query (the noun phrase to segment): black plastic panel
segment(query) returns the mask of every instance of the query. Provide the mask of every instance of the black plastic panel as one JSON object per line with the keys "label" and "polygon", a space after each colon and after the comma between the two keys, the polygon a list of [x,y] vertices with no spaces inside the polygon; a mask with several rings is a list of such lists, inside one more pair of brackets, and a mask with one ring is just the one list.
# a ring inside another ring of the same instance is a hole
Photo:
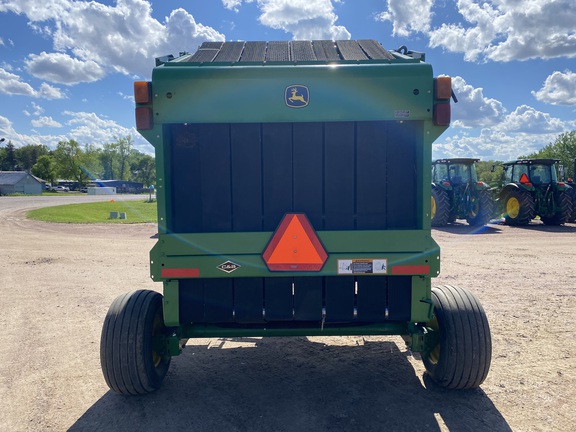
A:
{"label": "black plastic panel", "polygon": [[418,229],[418,188],[421,184],[417,170],[416,146],[422,133],[422,124],[415,122],[409,125],[395,122],[338,122],[331,123],[200,124],[172,125],[168,131],[172,138],[167,170],[171,175],[172,211],[167,221],[169,230],[183,233],[245,231],[274,231],[287,212],[304,212],[316,230]]}

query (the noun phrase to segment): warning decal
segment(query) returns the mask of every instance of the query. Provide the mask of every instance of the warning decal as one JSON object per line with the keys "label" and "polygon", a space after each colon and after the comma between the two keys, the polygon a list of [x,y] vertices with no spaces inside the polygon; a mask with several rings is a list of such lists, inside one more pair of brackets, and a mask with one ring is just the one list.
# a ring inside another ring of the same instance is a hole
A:
{"label": "warning decal", "polygon": [[356,259],[344,260],[340,259],[338,262],[338,274],[387,274],[388,272],[387,259]]}

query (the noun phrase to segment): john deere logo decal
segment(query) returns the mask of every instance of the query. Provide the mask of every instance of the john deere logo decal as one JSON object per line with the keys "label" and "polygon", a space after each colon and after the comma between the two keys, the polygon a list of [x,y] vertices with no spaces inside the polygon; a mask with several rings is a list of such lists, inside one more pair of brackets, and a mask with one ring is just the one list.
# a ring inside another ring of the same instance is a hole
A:
{"label": "john deere logo decal", "polygon": [[302,85],[291,85],[286,88],[285,93],[285,102],[288,107],[295,108],[302,108],[307,106],[309,102],[309,91],[307,87]]}

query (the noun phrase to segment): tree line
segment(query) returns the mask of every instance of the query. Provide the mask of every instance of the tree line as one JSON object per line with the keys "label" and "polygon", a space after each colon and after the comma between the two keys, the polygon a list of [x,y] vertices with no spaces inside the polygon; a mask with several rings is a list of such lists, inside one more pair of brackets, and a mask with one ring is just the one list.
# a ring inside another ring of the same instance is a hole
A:
{"label": "tree line", "polygon": [[[547,159],[558,159],[564,168],[564,180],[570,178],[574,179],[576,175],[574,171],[574,162],[576,158],[576,131],[571,131],[559,135],[556,140],[538,151],[524,156],[519,156],[518,159],[534,159],[538,158]],[[504,171],[501,165],[503,161],[482,161],[478,162],[476,167],[479,180],[487,183],[492,186],[498,186],[502,183],[504,176]]]}
{"label": "tree line", "polygon": [[100,149],[93,145],[82,146],[73,140],[63,141],[58,142],[56,149],[50,150],[46,145],[28,145],[18,148],[10,141],[0,149],[0,171],[25,171],[52,184],[56,183],[58,179],[74,181],[83,187],[96,179],[107,180],[123,180],[143,183],[144,188],[156,183],[155,162],[153,157],[134,149],[133,138],[129,135],[113,142],[105,144]]}

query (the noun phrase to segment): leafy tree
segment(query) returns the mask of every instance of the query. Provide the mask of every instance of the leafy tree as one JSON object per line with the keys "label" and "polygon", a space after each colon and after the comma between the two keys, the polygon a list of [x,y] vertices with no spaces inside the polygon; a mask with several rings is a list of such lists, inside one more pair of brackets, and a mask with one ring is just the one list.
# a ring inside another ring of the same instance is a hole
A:
{"label": "leafy tree", "polygon": [[88,183],[90,177],[85,169],[83,169],[85,160],[86,159],[85,154],[78,143],[72,139],[68,141],[60,141],[57,146],[56,150],[54,152],[54,156],[56,160],[56,171],[57,175],[64,179],[73,180],[83,185]]}
{"label": "leafy tree", "polygon": [[42,179],[50,183],[51,184],[55,182],[56,178],[56,163],[54,157],[46,154],[39,157],[37,161],[32,168],[31,171],[33,175]]}
{"label": "leafy tree", "polygon": [[133,144],[133,139],[129,134],[127,137],[121,138],[117,140],[118,157],[119,169],[119,176],[118,180],[128,180],[130,173],[130,158],[132,154]]}
{"label": "leafy tree", "polygon": [[[84,151],[80,160],[80,168],[84,173],[90,180],[94,180],[102,177],[103,168],[101,162],[101,150],[90,144],[86,145]],[[88,183],[82,183],[83,186]]]}
{"label": "leafy tree", "polygon": [[118,154],[117,143],[108,143],[103,145],[103,149],[99,153],[99,157],[100,163],[102,167],[102,174],[101,178],[104,180],[110,180],[115,179],[117,161],[118,159]]}
{"label": "leafy tree", "polygon": [[140,182],[146,187],[155,183],[156,177],[155,162],[154,158],[148,155],[141,153],[136,150],[134,150],[132,154],[132,160],[130,169],[131,171],[131,175],[130,179],[133,181]]}
{"label": "leafy tree", "polygon": [[15,157],[20,168],[28,172],[30,172],[32,168],[36,163],[39,157],[48,154],[49,150],[47,146],[43,145],[26,145],[15,150]]}
{"label": "leafy tree", "polygon": [[549,144],[539,151],[528,155],[527,158],[548,158],[559,159],[565,168],[565,177],[569,177],[574,178],[575,175],[574,170],[574,160],[576,157],[576,131],[570,131],[572,132],[563,133],[558,136],[554,142]]}
{"label": "leafy tree", "polygon": [[479,180],[489,184],[492,187],[496,186],[500,186],[503,178],[504,172],[503,168],[500,164],[503,162],[490,160],[488,161],[481,161],[477,162],[476,166],[478,178]]}
{"label": "leafy tree", "polygon": [[1,162],[0,169],[2,170],[13,171],[18,169],[16,154],[16,150],[14,145],[10,140],[3,150],[1,157]]}

